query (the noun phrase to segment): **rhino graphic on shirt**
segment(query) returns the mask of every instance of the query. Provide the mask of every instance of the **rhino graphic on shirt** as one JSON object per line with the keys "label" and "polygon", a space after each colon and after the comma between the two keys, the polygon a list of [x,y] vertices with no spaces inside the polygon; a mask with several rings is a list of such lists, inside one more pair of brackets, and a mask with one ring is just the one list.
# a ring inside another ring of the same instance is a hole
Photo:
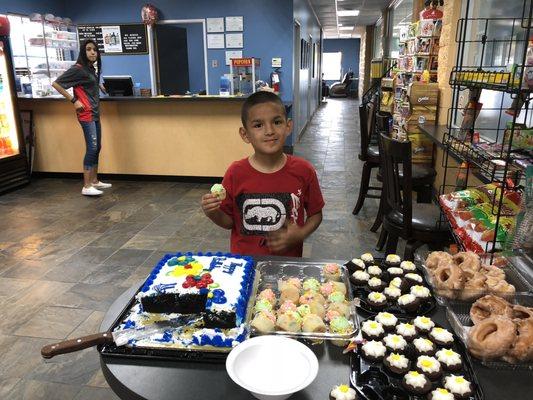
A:
{"label": "rhino graphic on shirt", "polygon": [[280,211],[273,207],[269,206],[265,207],[261,206],[255,206],[248,209],[244,216],[245,220],[250,220],[255,218],[258,223],[266,222],[270,223],[274,222],[278,219],[280,215]]}
{"label": "rhino graphic on shirt", "polygon": [[247,235],[264,235],[269,232],[275,231],[281,228],[289,217],[292,204],[290,193],[244,193],[237,196],[236,201],[241,218],[241,233]]}

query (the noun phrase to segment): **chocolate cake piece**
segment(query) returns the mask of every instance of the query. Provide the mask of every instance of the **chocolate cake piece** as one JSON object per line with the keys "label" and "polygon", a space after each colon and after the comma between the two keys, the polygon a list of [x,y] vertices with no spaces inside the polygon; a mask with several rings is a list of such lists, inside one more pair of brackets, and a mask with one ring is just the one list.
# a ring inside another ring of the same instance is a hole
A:
{"label": "chocolate cake piece", "polygon": [[206,310],[206,312],[202,314],[203,318],[204,324],[206,328],[218,328],[227,329],[233,328],[237,325],[235,312],[223,311],[216,311]]}
{"label": "chocolate cake piece", "polygon": [[152,313],[168,313],[191,314],[198,314],[205,311],[207,296],[207,291],[202,293],[188,293],[184,294],[174,293],[159,293],[149,296],[141,297],[141,303],[144,311]]}

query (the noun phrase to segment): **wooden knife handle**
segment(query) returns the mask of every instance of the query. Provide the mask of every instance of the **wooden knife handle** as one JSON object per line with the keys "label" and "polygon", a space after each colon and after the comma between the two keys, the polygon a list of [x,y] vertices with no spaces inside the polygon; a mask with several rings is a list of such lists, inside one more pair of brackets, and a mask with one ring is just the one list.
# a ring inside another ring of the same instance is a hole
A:
{"label": "wooden knife handle", "polygon": [[44,346],[41,350],[41,354],[43,358],[48,359],[57,355],[69,353],[85,349],[101,344],[110,343],[114,343],[113,336],[109,331],[95,334],[82,337],[61,342]]}

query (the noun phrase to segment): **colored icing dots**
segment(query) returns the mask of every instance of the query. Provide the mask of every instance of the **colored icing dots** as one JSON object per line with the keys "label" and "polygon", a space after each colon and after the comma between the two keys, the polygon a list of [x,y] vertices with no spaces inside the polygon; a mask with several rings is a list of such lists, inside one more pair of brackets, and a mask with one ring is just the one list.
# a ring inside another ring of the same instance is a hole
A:
{"label": "colored icing dots", "polygon": [[209,284],[210,285],[214,283],[213,282],[211,275],[212,274],[206,273],[202,275],[187,275],[182,285],[183,288],[195,288],[200,289],[207,288]]}

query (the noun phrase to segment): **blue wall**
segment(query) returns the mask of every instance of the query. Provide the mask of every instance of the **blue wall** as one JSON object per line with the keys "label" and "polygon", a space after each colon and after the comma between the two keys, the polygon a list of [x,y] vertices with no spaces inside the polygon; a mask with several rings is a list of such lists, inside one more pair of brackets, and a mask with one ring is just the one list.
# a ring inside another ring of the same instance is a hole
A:
{"label": "blue wall", "polygon": [[43,2],[36,0],[0,0],[0,14],[9,13],[18,13],[22,14],[39,13],[51,13],[57,16],[64,17],[68,17],[70,16],[65,14],[65,1],[61,0],[47,0],[43,6]]}
{"label": "blue wall", "polygon": [[[323,52],[342,52],[342,76],[350,70],[354,71],[355,77],[359,77],[359,61],[360,39],[325,39],[323,42]],[[325,81],[329,85],[336,81]]]}

